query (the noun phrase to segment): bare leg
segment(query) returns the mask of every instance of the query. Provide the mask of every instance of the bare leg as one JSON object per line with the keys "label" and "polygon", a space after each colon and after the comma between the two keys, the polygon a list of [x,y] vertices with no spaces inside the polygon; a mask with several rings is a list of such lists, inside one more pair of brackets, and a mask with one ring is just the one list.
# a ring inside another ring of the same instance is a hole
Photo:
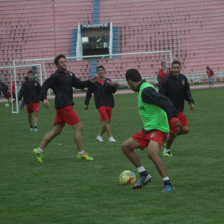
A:
{"label": "bare leg", "polygon": [[80,121],[79,123],[78,123],[74,125],[72,125],[74,129],[74,139],[77,146],[78,151],[81,152],[83,151],[82,138],[82,125]]}
{"label": "bare leg", "polygon": [[105,119],[104,124],[101,130],[100,135],[101,136],[103,136],[104,132],[106,131],[109,137],[111,137],[112,136],[110,127],[109,122],[110,121],[106,120]]}
{"label": "bare leg", "polygon": [[32,113],[29,113],[28,116],[28,120],[30,128],[32,125]]}
{"label": "bare leg", "polygon": [[135,152],[134,149],[138,148],[139,146],[138,142],[137,142],[132,138],[130,138],[128,139],[122,143],[121,148],[123,152],[126,156],[132,163],[136,168],[141,167],[142,165],[138,156]]}
{"label": "bare leg", "polygon": [[166,142],[166,148],[169,149],[170,149],[171,146],[176,136],[176,134],[169,134],[167,139]]}
{"label": "bare leg", "polygon": [[36,112],[34,112],[34,126],[37,127],[38,123],[38,113]]}
{"label": "bare leg", "polygon": [[[148,150],[147,152],[149,157],[152,161],[153,162],[162,178],[166,178],[166,181],[169,181],[165,165],[158,155],[158,154],[160,147],[158,143],[154,141],[150,141],[149,145],[148,146]],[[138,156],[134,151],[134,149],[139,147],[139,145],[134,139],[130,138],[123,142],[123,143],[121,147],[124,153],[133,164],[136,168],[138,168],[143,167]],[[150,174],[144,175],[141,176],[141,171],[140,174],[140,178],[137,183],[133,186],[133,189],[141,188],[146,184],[151,181],[151,177]]]}
{"label": "bare leg", "polygon": [[104,132],[106,131],[105,124],[106,123],[104,123],[101,130],[99,135],[102,136],[103,136]]}
{"label": "bare leg", "polygon": [[60,134],[63,128],[59,122],[58,124],[56,124],[50,132],[45,135],[39,147],[39,149],[40,147],[43,151],[44,149],[49,142],[58,135]]}
{"label": "bare leg", "polygon": [[168,176],[167,173],[166,168],[164,163],[160,158],[158,155],[158,154],[160,147],[158,143],[154,141],[150,141],[149,145],[148,146],[148,152],[147,150],[148,155],[153,162],[156,167],[162,178]]}
{"label": "bare leg", "polygon": [[188,126],[185,126],[181,127],[181,128],[177,134],[169,134],[166,142],[166,148],[169,149],[170,149],[171,146],[176,136],[176,135],[180,135],[187,134],[189,132],[189,128]]}

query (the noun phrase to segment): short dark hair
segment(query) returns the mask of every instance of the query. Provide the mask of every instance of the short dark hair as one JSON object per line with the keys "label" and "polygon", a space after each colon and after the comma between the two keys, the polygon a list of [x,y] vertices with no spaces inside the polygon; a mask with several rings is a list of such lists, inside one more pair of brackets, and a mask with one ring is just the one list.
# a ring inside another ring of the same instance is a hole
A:
{"label": "short dark hair", "polygon": [[105,70],[104,66],[100,65],[98,66],[97,66],[96,70],[97,72],[99,68],[102,68],[105,72]]}
{"label": "short dark hair", "polygon": [[161,62],[161,66],[165,63],[167,62],[163,61]]}
{"label": "short dark hair", "polygon": [[29,74],[33,74],[34,76],[34,74],[33,70],[29,70],[27,73],[27,76]]}
{"label": "short dark hair", "polygon": [[59,64],[59,60],[62,58],[66,59],[66,56],[62,54],[61,54],[57,56],[56,56],[54,60],[55,65],[58,65]]}
{"label": "short dark hair", "polygon": [[177,60],[174,60],[172,63],[172,67],[174,63],[175,64],[179,64],[181,68],[181,62]]}
{"label": "short dark hair", "polygon": [[126,71],[125,78],[126,76],[126,80],[130,80],[134,82],[137,82],[142,80],[141,76],[138,70],[136,69],[129,69]]}

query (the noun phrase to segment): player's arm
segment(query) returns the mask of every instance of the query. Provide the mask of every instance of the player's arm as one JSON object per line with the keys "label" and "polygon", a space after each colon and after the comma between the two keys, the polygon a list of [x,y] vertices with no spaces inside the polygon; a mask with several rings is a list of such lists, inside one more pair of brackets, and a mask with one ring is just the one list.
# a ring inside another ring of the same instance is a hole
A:
{"label": "player's arm", "polygon": [[142,98],[143,102],[157,105],[164,110],[167,114],[168,119],[169,121],[169,125],[171,126],[180,128],[181,127],[181,123],[179,119],[177,117],[177,112],[172,102],[165,96],[157,92],[154,88],[150,87],[146,88],[145,88],[142,93]]}
{"label": "player's arm", "polygon": [[190,87],[188,82],[187,78],[185,78],[186,88],[186,95],[185,100],[188,101],[190,110],[192,110],[193,112],[194,108],[194,101],[191,95]]}
{"label": "player's arm", "polygon": [[121,88],[125,86],[124,85],[119,83],[115,81],[113,81],[109,79],[109,82],[110,86],[115,87],[113,90],[116,92],[117,90],[117,88]]}
{"label": "player's arm", "polygon": [[7,85],[3,83],[1,83],[1,89],[4,96],[9,92],[9,88],[8,85]]}
{"label": "player's arm", "polygon": [[78,78],[73,74],[72,78],[73,86],[78,89],[83,89],[90,86],[92,83],[96,82],[97,78],[98,77],[93,77],[89,80],[87,80],[83,81]]}
{"label": "player's arm", "polygon": [[91,86],[87,89],[86,94],[85,103],[84,101],[85,104],[84,109],[87,110],[88,108],[89,102],[92,96],[92,90]]}
{"label": "player's arm", "polygon": [[157,105],[161,108],[167,113],[168,119],[170,119],[173,117],[177,117],[177,112],[173,104],[165,95],[158,93],[155,89],[151,87],[146,87],[142,92],[142,98],[143,102]]}
{"label": "player's arm", "polygon": [[48,89],[53,87],[53,85],[55,82],[55,78],[52,76],[46,80],[43,84],[40,90],[40,100],[43,101],[45,99],[47,99],[47,93]]}
{"label": "player's arm", "polygon": [[116,84],[112,83],[111,84],[110,82],[109,89],[111,93],[115,93],[117,91],[117,87]]}
{"label": "player's arm", "polygon": [[119,85],[117,82],[113,82],[109,79],[107,77],[106,82],[106,91],[113,93],[115,93],[116,92]]}
{"label": "player's arm", "polygon": [[20,89],[18,97],[19,104],[21,105],[22,100],[23,96],[24,88],[24,83],[23,83]]}
{"label": "player's arm", "polygon": [[164,95],[167,96],[167,82],[169,82],[165,79],[164,79],[160,86],[159,91],[159,93]]}
{"label": "player's arm", "polygon": [[37,83],[36,81],[37,85],[37,94],[40,95],[41,87],[38,81]]}
{"label": "player's arm", "polygon": [[47,108],[49,107],[49,103],[47,97],[47,92],[49,88],[53,88],[56,78],[54,75],[50,75],[52,76],[46,80],[43,84],[40,90],[40,99],[43,103],[43,106]]}

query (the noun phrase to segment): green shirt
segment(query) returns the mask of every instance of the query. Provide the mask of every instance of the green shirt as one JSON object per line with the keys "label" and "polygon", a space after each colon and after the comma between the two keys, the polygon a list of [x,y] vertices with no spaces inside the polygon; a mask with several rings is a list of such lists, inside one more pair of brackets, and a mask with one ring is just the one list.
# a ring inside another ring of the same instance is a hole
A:
{"label": "green shirt", "polygon": [[158,130],[162,132],[167,133],[169,132],[169,127],[167,115],[165,111],[157,105],[154,104],[144,103],[141,96],[142,96],[142,90],[143,92],[144,88],[151,87],[155,89],[150,83],[147,83],[145,82],[141,84],[138,95],[138,106],[139,114],[144,126],[144,130],[147,132],[151,130]]}

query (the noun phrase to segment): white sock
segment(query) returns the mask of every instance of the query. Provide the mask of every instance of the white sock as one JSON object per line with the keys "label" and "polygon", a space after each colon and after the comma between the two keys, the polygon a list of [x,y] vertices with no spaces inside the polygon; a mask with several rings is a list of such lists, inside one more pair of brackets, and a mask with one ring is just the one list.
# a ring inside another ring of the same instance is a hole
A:
{"label": "white sock", "polygon": [[39,147],[38,146],[38,151],[41,153],[43,153],[43,150]]}
{"label": "white sock", "polygon": [[81,155],[82,155],[86,152],[84,150],[80,152],[77,152]]}
{"label": "white sock", "polygon": [[168,149],[165,147],[163,151],[165,153],[171,152],[170,151],[170,149]]}
{"label": "white sock", "polygon": [[163,181],[165,181],[169,180],[169,177],[165,177],[164,176]]}
{"label": "white sock", "polygon": [[143,167],[145,166],[140,166],[142,167],[138,167],[137,170],[139,173],[147,170]]}

